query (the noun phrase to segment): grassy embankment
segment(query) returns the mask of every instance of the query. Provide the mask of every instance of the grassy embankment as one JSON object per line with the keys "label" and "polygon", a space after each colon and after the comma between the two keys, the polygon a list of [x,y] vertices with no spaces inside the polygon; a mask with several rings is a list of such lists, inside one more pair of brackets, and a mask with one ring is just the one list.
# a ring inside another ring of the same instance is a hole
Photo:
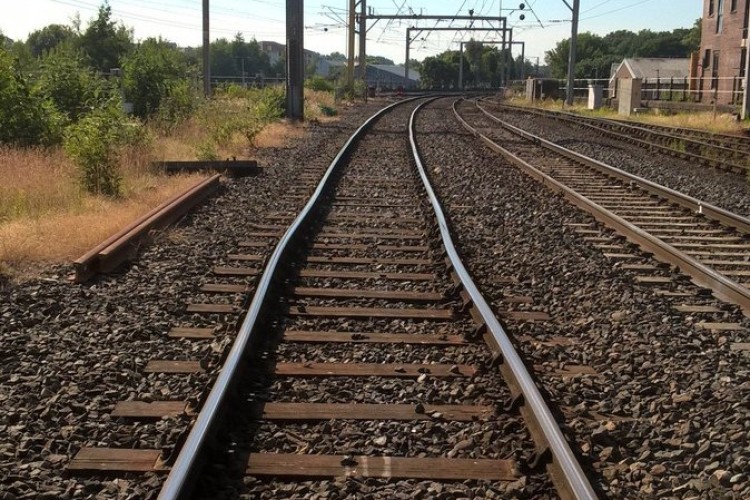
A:
{"label": "grassy embankment", "polygon": [[[60,148],[18,148],[0,147],[0,273],[20,279],[33,275],[40,265],[69,262],[135,219],[177,193],[183,191],[203,177],[199,174],[168,176],[150,167],[152,161],[205,159],[209,157],[246,159],[252,158],[254,148],[281,147],[289,140],[304,135],[304,127],[283,123],[276,119],[259,119],[258,115],[268,116],[268,110],[258,110],[254,94],[222,96],[201,105],[195,115],[167,132],[164,126],[149,126],[151,140],[145,145],[123,148],[118,158],[119,170],[122,180],[122,195],[117,198],[91,195],[81,188],[76,167]],[[306,117],[310,120],[326,119],[321,110],[334,108],[333,100],[329,93],[308,91],[306,95]]]}

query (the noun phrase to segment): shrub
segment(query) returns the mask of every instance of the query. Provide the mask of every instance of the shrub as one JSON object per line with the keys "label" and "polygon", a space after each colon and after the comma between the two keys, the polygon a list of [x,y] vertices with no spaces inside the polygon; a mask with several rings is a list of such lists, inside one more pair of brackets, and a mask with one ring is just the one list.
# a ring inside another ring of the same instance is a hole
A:
{"label": "shrub", "polygon": [[323,115],[329,117],[336,116],[338,113],[336,109],[332,107],[325,105],[320,104],[320,110]]}
{"label": "shrub", "polygon": [[157,113],[155,119],[156,124],[164,133],[171,134],[175,128],[190,118],[197,111],[200,101],[200,99],[192,88],[187,80],[181,80],[172,85],[168,94],[161,102]]}
{"label": "shrub", "polygon": [[79,121],[66,129],[64,141],[65,152],[71,157],[79,170],[81,183],[84,189],[90,193],[111,196],[120,196],[121,178],[118,166],[118,150],[124,145],[142,143],[148,139],[141,125],[128,120],[124,113],[119,99],[111,99],[107,104],[82,117]]}
{"label": "shrub", "polygon": [[196,156],[197,160],[202,161],[219,161],[219,156],[214,145],[211,141],[203,141],[196,146]]}
{"label": "shrub", "polygon": [[333,92],[334,88],[334,84],[330,81],[323,77],[319,75],[315,75],[305,81],[305,87],[316,91],[320,91]]}
{"label": "shrub", "polygon": [[35,95],[27,81],[23,78],[16,62],[10,54],[3,49],[0,49],[0,143],[5,143],[23,146],[54,143],[59,140],[62,123],[60,115],[56,113],[53,105],[41,96]]}
{"label": "shrub", "polygon": [[[180,91],[184,92],[188,87],[181,84],[186,71],[182,56],[176,48],[163,40],[150,38],[140,44],[134,52],[125,58],[123,66],[123,83],[128,99],[133,102],[135,115],[141,117],[151,116],[159,110],[162,102],[174,93],[176,98]],[[178,99],[171,104],[175,105],[184,102]]]}
{"label": "shrub", "polygon": [[37,92],[51,101],[57,110],[69,120],[75,122],[82,116],[105,101],[109,93],[106,82],[95,74],[85,62],[82,54],[75,51],[69,46],[63,46],[51,51],[41,62],[41,72],[37,85]]}
{"label": "shrub", "polygon": [[250,100],[255,102],[254,106],[251,104],[255,117],[264,125],[270,122],[278,119],[284,116],[286,103],[286,97],[284,89],[280,87],[268,87],[256,92],[256,96]]}

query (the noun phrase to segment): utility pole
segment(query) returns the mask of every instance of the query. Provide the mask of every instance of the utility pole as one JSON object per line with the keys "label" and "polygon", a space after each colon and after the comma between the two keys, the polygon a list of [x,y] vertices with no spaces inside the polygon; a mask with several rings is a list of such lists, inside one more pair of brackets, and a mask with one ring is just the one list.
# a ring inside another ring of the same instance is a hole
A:
{"label": "utility pole", "polygon": [[355,55],[354,57],[355,45],[355,22],[356,0],[349,0],[348,17],[348,54],[347,77],[347,86],[349,91],[353,91],[354,83],[354,63]]}
{"label": "utility pole", "polygon": [[[407,28],[406,33],[406,47],[405,56],[404,71],[404,75],[405,83],[408,84],[409,78],[409,68],[410,52],[411,36],[411,32],[413,28]],[[406,89],[406,84],[405,87]]]}
{"label": "utility pole", "polygon": [[744,79],[743,100],[743,104],[741,112],[742,121],[750,118],[750,0],[747,1],[746,8],[747,18],[745,32],[745,58]]}
{"label": "utility pole", "polygon": [[464,90],[464,83],[463,85],[464,80],[463,76],[464,70],[464,56],[463,58],[464,50],[464,46],[465,42],[461,40],[460,45],[460,49],[459,56],[460,54],[459,71],[459,90],[462,91]]}
{"label": "utility pole", "polygon": [[304,120],[304,97],[303,93],[304,77],[304,17],[303,0],[286,0],[286,56],[287,74],[286,117],[293,120]]}
{"label": "utility pole", "polygon": [[572,105],[574,101],[574,84],[576,57],[577,36],[580,5],[580,0],[573,0],[573,4],[572,8],[566,0],[562,0],[572,12],[572,27],[569,51],[566,97],[566,104]]}
{"label": "utility pole", "polygon": [[209,98],[211,94],[210,69],[210,48],[209,25],[209,0],[203,0],[202,4],[203,24],[203,45],[202,50],[203,54],[203,69],[204,91],[204,95]]}
{"label": "utility pole", "polygon": [[366,0],[360,0],[359,3],[360,7],[359,22],[359,51],[360,73],[365,93],[364,95],[365,101],[367,98],[367,87],[366,70],[367,66],[366,61],[366,34],[367,30],[366,21],[366,14],[367,4]]}

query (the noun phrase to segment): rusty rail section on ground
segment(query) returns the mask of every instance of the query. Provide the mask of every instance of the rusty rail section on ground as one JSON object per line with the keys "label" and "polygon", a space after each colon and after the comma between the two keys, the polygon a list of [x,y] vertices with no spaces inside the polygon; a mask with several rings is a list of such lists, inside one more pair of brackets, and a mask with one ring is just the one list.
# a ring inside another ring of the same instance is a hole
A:
{"label": "rusty rail section on ground", "polygon": [[[575,205],[591,214],[598,220],[610,227],[655,256],[659,260],[676,266],[700,285],[711,289],[718,297],[738,305],[746,311],[750,311],[750,290],[742,285],[700,262],[687,254],[594,202],[525,161],[480,132],[460,116],[457,107],[459,100],[453,104],[454,114],[462,125],[491,149],[519,167],[523,172],[539,181],[553,191],[562,193],[565,198]],[[600,171],[610,176],[635,184],[640,188],[676,204],[745,233],[750,232],[750,220],[633,175],[579,154],[506,123],[480,108],[484,114],[507,130],[541,147]]]}
{"label": "rusty rail section on ground", "polygon": [[183,193],[178,194],[152,210],[131,224],[109,238],[74,261],[76,282],[83,282],[100,273],[109,273],[125,262],[133,258],[140,247],[149,236],[150,231],[163,228],[176,221],[194,207],[218,190],[220,183],[220,174],[215,174],[193,186]]}

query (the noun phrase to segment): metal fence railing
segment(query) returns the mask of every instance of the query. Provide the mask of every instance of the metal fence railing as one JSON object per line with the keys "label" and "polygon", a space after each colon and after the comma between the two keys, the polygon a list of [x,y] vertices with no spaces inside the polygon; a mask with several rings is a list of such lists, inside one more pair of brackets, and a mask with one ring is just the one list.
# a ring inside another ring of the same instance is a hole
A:
{"label": "metal fence railing", "polygon": [[[652,101],[691,102],[697,103],[712,104],[741,105],[743,101],[744,87],[744,76],[720,77],[707,76],[700,78],[675,78],[671,77],[649,78],[641,79],[641,101]],[[584,100],[588,98],[590,86],[597,85],[602,87],[603,99],[617,99],[619,88],[619,79],[575,79],[574,84],[574,99]],[[537,92],[534,98],[549,98],[556,99],[565,98],[567,91],[567,82],[563,80],[544,79],[544,93]],[[527,85],[527,81],[514,81],[509,85],[518,93],[523,93]]]}

